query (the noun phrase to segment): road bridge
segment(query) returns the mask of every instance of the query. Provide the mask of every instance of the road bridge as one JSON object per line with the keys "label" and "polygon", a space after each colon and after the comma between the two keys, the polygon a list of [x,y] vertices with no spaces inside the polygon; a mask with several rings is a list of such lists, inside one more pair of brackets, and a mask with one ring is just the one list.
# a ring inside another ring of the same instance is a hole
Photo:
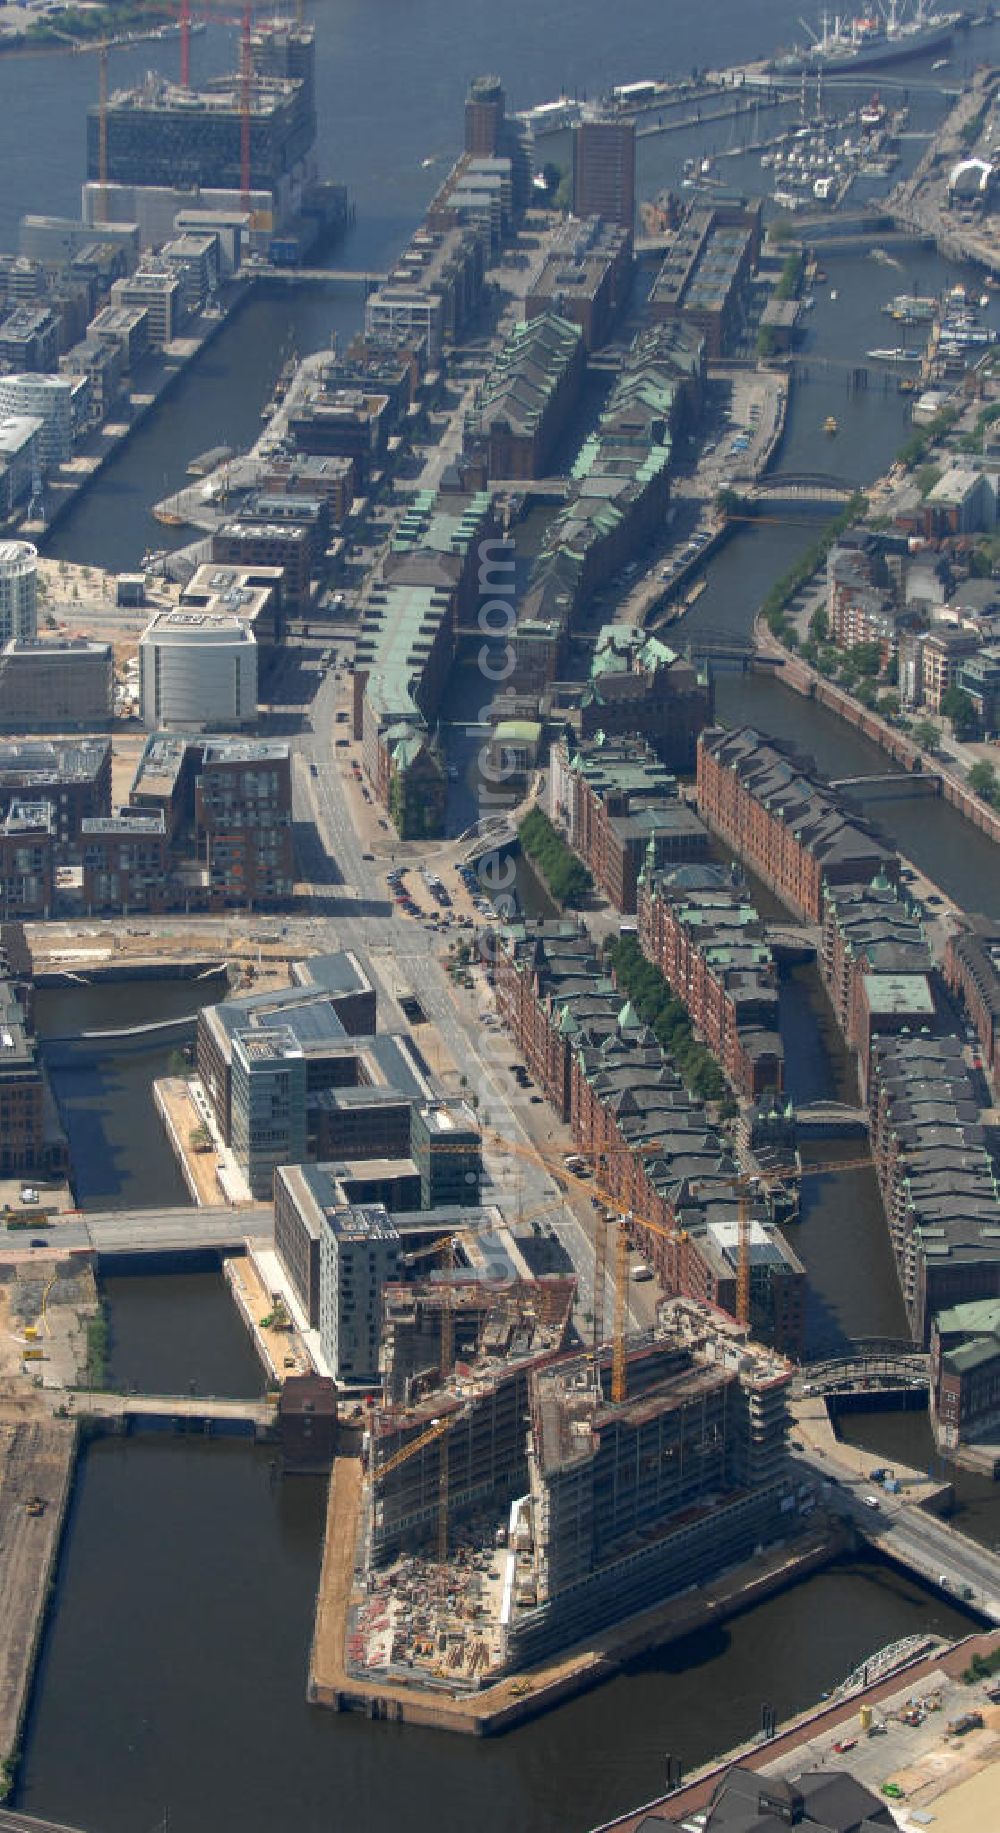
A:
{"label": "road bridge", "polygon": [[929,1383],[929,1356],[907,1341],[875,1339],[852,1344],[850,1352],[803,1365],[800,1372],[803,1388],[816,1393],[845,1395],[876,1391],[927,1390]]}
{"label": "road bridge", "polygon": [[109,1421],[125,1432],[132,1426],[165,1426],[180,1430],[218,1431],[260,1436],[271,1431],[275,1423],[275,1400],[183,1395],[127,1395],[105,1391],[100,1392],[77,1390],[75,1394],[75,1410],[88,1416]]}
{"label": "road bridge", "polygon": [[765,937],[776,961],[790,963],[806,962],[816,958],[821,944],[821,931],[818,925],[766,922],[764,926]]}
{"label": "road bridge", "polygon": [[360,284],[372,289],[384,283],[387,278],[387,274],[365,270],[344,270],[325,268],[300,267],[286,268],[269,268],[254,276],[268,283],[274,281],[287,284],[317,283],[330,284],[342,283],[349,284]]}
{"label": "road bridge", "polygon": [[718,627],[700,624],[690,634],[677,630],[676,637],[685,636],[684,649],[688,659],[693,662],[709,662],[716,671],[751,673],[756,662],[767,661],[767,657],[758,657],[752,645]]}
{"label": "road bridge", "polygon": [[[257,1203],[235,1205],[153,1209],[136,1211],[70,1212],[54,1222],[38,1215],[37,1234],[64,1252],[94,1252],[100,1257],[193,1254],[204,1252],[241,1252],[247,1239],[270,1240],[273,1236],[273,1213],[270,1205]],[[0,1226],[0,1253],[19,1257],[29,1245],[28,1231]]]}
{"label": "road bridge", "polygon": [[869,1129],[869,1114],[866,1108],[832,1100],[815,1100],[796,1107],[796,1123],[801,1134],[807,1137],[832,1137],[867,1133]]}

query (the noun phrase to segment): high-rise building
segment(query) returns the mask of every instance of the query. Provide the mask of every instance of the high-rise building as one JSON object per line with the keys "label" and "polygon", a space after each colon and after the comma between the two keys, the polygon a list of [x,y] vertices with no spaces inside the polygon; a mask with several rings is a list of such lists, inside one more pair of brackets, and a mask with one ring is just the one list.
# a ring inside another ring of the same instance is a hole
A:
{"label": "high-rise building", "polygon": [[34,638],[37,629],[37,549],[29,543],[21,541],[0,542],[0,646],[15,638]]}
{"label": "high-rise building", "polygon": [[511,195],[514,211],[520,210],[528,202],[531,185],[531,159],[524,133],[515,121],[507,118],[505,93],[499,77],[491,74],[476,78],[471,83],[465,107],[464,152],[476,158],[509,158],[511,162]]}
{"label": "high-rise building", "polygon": [[337,1380],[371,1382],[378,1373],[383,1285],[397,1276],[401,1237],[383,1205],[343,1205],[326,1211],[320,1239],[320,1337],[325,1361]]}
{"label": "high-rise building", "polygon": [[635,130],[633,122],[594,116],[580,121],[573,129],[573,214],[580,218],[597,216],[632,230],[635,210]]}
{"label": "high-rise building", "polygon": [[472,80],[465,106],[465,151],[476,156],[496,157],[501,150],[500,144],[505,123],[505,93],[499,76],[487,75]]}
{"label": "high-rise building", "polygon": [[281,1165],[300,1162],[306,1155],[306,1058],[291,1028],[281,1025],[266,1029],[239,1032],[233,1040],[232,1069],[232,1149],[254,1197],[269,1202],[273,1197],[275,1170]]}
{"label": "high-rise building", "polygon": [[478,1202],[482,1173],[480,1132],[471,1108],[465,1101],[432,1103],[413,1107],[411,1125],[411,1155],[421,1175],[421,1208],[431,1208],[447,1204],[469,1204]]}

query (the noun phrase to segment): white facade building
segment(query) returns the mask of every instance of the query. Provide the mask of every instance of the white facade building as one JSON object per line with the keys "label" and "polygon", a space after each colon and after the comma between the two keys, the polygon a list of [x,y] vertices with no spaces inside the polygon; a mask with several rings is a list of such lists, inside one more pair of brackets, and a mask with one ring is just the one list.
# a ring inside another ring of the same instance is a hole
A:
{"label": "white facade building", "polygon": [[191,610],[158,613],[145,630],[139,645],[141,714],[147,730],[232,730],[254,725],[258,710],[258,649],[252,630],[239,618]]}
{"label": "white facade building", "polygon": [[29,543],[21,541],[0,541],[0,647],[13,638],[33,638],[37,633],[37,549]]}
{"label": "white facade building", "polygon": [[74,387],[82,378],[57,376],[45,373],[22,372],[0,376],[0,419],[10,416],[33,416],[43,422],[39,438],[42,470],[48,470],[68,460],[72,452],[74,409],[73,403]]}

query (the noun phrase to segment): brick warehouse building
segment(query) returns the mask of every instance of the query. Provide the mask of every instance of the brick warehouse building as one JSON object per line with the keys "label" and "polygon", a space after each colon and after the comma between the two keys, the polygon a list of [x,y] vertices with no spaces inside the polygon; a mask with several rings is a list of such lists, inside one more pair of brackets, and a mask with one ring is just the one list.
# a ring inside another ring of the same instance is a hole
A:
{"label": "brick warehouse building", "polygon": [[[682,1293],[731,1310],[735,1304],[737,1259],[737,1165],[726,1142],[715,1132],[702,1103],[689,1094],[675,1068],[605,972],[586,931],[571,922],[529,922],[509,924],[495,934],[493,969],[497,1011],[559,1116],[569,1123],[575,1144],[594,1163],[601,1190],[623,1211],[631,1211],[630,1233],[669,1293]],[[752,1205],[751,1304],[753,1327],[789,1354],[800,1355],[804,1339],[804,1270],[769,1217],[763,1200]]]}
{"label": "brick warehouse building", "polygon": [[703,733],[698,742],[697,787],[699,809],[706,822],[785,903],[807,920],[818,924],[822,919],[824,886],[836,884],[869,884],[880,874],[893,883],[899,876],[899,857],[879,839],[871,824],[814,775],[812,761],[801,757],[792,747],[766,738],[750,726],[728,730],[716,727]]}
{"label": "brick warehouse building", "polygon": [[694,875],[682,870],[646,873],[640,882],[638,896],[639,939],[644,955],[659,968],[673,991],[685,1003],[695,1026],[736,1091],[753,1099],[783,1088],[784,1060],[778,1025],[777,969],[757,912],[741,891],[732,887],[722,869],[707,866]]}

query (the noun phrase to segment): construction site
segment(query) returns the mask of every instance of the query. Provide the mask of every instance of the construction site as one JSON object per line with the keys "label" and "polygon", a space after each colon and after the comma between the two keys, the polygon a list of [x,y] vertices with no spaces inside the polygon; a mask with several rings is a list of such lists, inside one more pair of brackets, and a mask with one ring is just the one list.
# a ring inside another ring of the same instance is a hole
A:
{"label": "construction site", "polygon": [[192,8],[189,0],[181,0],[179,11],[180,81],[150,71],[139,86],[109,91],[107,49],[101,48],[101,98],[87,113],[87,180],[83,188],[84,217],[88,222],[136,221],[145,244],[161,242],[171,233],[175,211],[193,206],[236,213],[246,219],[252,249],[284,259],[270,238],[291,238],[299,255],[345,224],[349,212],[344,188],[319,181],[316,168],[315,31],[301,18],[275,18],[255,24],[250,5],[222,22],[240,27],[238,67],[230,74],[194,83],[191,68]]}
{"label": "construction site", "polygon": [[513,1675],[508,1691],[516,1699],[519,1671],[692,1588],[805,1527],[800,1498],[785,1463],[786,1393],[792,1374],[784,1360],[749,1342],[745,1329],[691,1301],[669,1301],[652,1336],[626,1346],[625,1391],[615,1398],[615,1356],[567,1352],[575,1282],[558,1278],[487,1284],[447,1272],[414,1285],[385,1288],[381,1401],[369,1411],[361,1460],[363,1475],[356,1568],[365,1575],[347,1609],[344,1650],[346,1674],[434,1694],[470,1695]]}

